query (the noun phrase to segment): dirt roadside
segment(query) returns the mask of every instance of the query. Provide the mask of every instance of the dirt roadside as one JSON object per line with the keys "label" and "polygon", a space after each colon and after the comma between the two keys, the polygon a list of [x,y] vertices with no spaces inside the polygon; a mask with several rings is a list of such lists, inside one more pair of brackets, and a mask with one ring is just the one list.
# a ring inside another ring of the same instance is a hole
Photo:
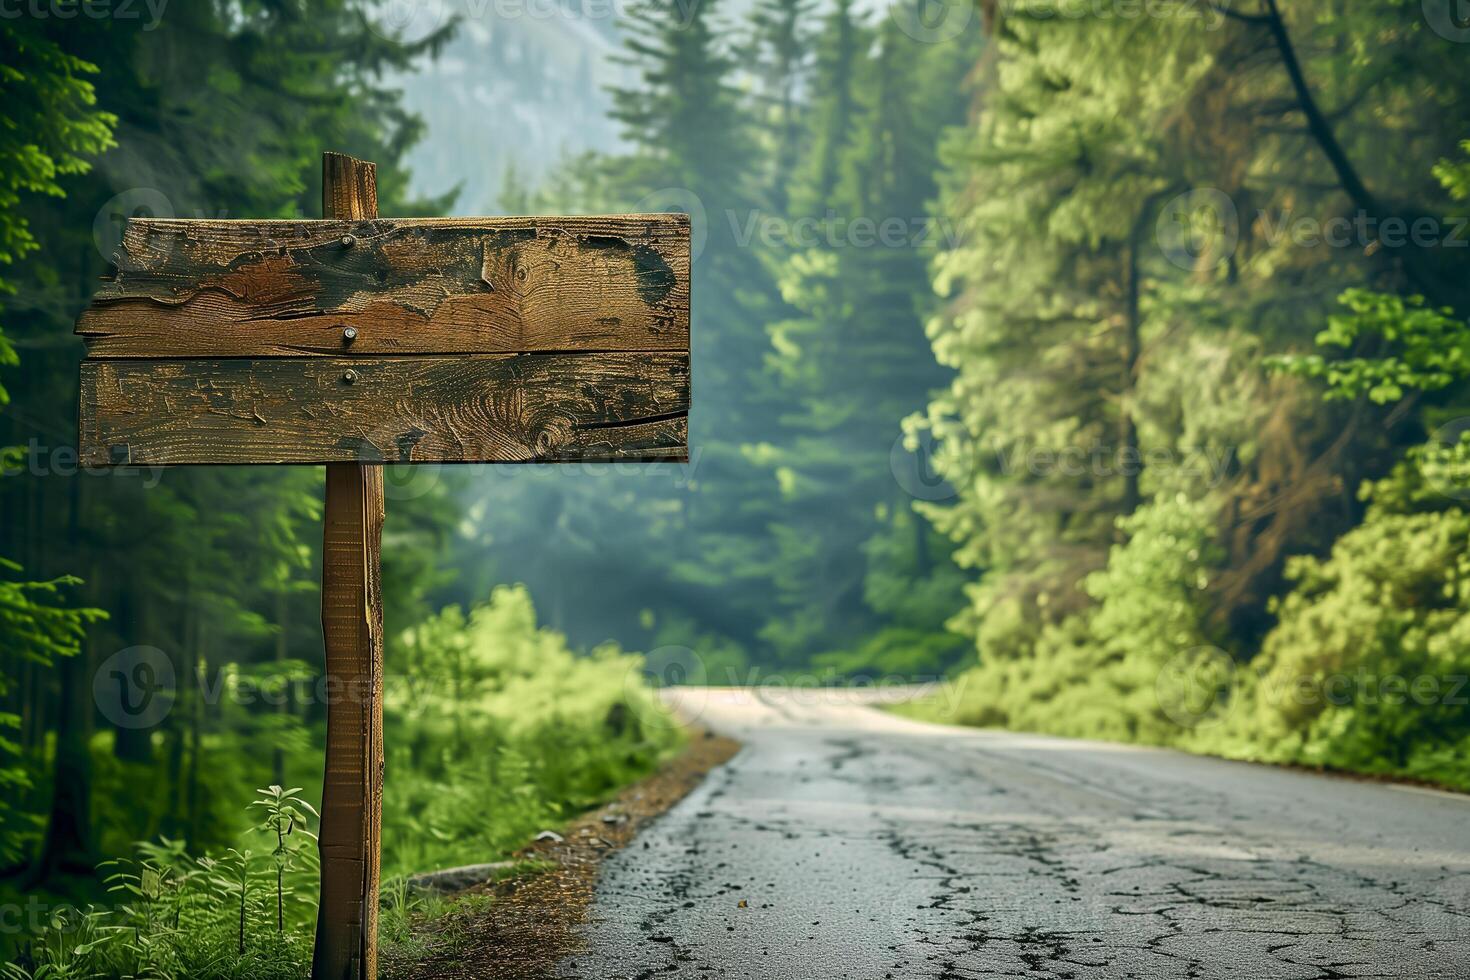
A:
{"label": "dirt roadside", "polygon": [[384,980],[542,980],[561,959],[581,952],[580,925],[585,921],[603,859],[631,842],[640,829],[676,804],[698,785],[710,771],[732,758],[741,747],[737,741],[696,730],[685,749],[653,774],[625,789],[614,801],[577,819],[566,828],[564,840],[535,842],[515,854],[516,859],[555,864],[543,873],[472,887],[459,896],[489,896],[491,902],[469,902],[424,927],[432,954],[412,962],[396,962],[392,954],[385,958],[381,972]]}

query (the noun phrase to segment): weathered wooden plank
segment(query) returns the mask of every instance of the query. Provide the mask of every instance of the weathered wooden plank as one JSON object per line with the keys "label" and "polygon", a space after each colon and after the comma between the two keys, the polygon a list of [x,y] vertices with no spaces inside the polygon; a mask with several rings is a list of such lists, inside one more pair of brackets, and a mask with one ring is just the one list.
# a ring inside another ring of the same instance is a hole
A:
{"label": "weathered wooden plank", "polygon": [[672,352],[383,357],[379,358],[291,358],[196,360],[87,360],[81,365],[81,453],[88,465],[133,464],[387,462],[545,462],[579,460],[686,460],[689,356]]}
{"label": "weathered wooden plank", "polygon": [[311,221],[230,221],[134,219],[127,223],[113,278],[105,282],[76,324],[93,356],[156,358],[435,354],[575,350],[687,350],[689,346],[689,219],[680,213],[600,217],[536,217]]}

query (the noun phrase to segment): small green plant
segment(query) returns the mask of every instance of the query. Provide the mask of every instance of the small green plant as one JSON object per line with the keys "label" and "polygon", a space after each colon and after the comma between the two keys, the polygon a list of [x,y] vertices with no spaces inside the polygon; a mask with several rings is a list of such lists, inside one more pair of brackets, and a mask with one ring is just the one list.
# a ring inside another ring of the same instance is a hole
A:
{"label": "small green plant", "polygon": [[265,816],[259,828],[273,835],[276,842],[271,854],[275,869],[277,933],[283,933],[285,928],[284,907],[288,892],[285,882],[287,873],[310,865],[313,853],[306,843],[314,844],[318,838],[307,828],[306,813],[318,818],[318,812],[299,795],[302,791],[300,787],[284,789],[277,784],[257,791],[259,797],[248,805],[252,808],[262,808]]}
{"label": "small green plant", "polygon": [[152,980],[231,980],[244,977],[305,978],[311,947],[310,902],[297,903],[301,914],[293,914],[291,899],[300,892],[311,892],[310,882],[299,881],[312,866],[304,841],[314,839],[305,818],[315,812],[293,794],[300,791],[270,787],[252,805],[264,810],[266,818],[247,833],[248,838],[269,833],[274,844],[269,856],[242,845],[217,855],[191,856],[182,842],[166,838],[137,844],[133,857],[99,865],[107,890],[117,899],[113,907],[58,911],[22,953],[0,973],[0,980],[69,980],[85,978],[137,977]]}
{"label": "small green plant", "polygon": [[221,860],[205,856],[199,860],[206,873],[206,880],[212,892],[216,894],[226,906],[238,909],[238,921],[236,940],[237,952],[243,956],[246,951],[246,940],[251,872],[251,852],[230,848]]}
{"label": "small green plant", "polygon": [[158,843],[140,842],[134,858],[105,862],[98,870],[114,869],[103,878],[108,890],[121,900],[113,911],[112,922],[105,927],[119,933],[119,945],[141,968],[143,975],[164,974],[172,963],[171,949],[180,934],[184,910],[188,905],[194,875],[182,843],[162,837]]}
{"label": "small green plant", "polygon": [[107,946],[120,938],[120,931],[106,923],[111,915],[111,910],[62,908],[52,913],[48,920],[46,929],[23,956],[21,961],[0,965],[0,976],[7,980],[80,980],[102,976],[96,969],[96,961]]}

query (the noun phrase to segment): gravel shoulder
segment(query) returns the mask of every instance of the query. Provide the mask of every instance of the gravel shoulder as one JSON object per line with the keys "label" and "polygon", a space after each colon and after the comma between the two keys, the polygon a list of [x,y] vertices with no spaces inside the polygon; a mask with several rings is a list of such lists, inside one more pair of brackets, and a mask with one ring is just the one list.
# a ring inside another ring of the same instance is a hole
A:
{"label": "gravel shoulder", "polygon": [[384,980],[526,980],[550,976],[557,963],[585,951],[584,931],[598,875],[606,859],[629,844],[645,828],[695,789],[710,772],[740,751],[737,741],[695,728],[685,749],[652,775],[624,790],[614,801],[567,826],[561,839],[537,840],[515,855],[516,861],[544,865],[545,870],[459,891],[455,908],[425,926],[419,938],[430,953],[411,962],[386,958],[381,971]]}

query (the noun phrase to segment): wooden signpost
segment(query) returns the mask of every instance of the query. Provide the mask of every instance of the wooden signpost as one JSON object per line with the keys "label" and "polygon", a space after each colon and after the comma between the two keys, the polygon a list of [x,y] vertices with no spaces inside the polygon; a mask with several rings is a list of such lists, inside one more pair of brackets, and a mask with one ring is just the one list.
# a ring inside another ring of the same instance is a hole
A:
{"label": "wooden signpost", "polygon": [[383,633],[380,550],[384,513],[382,463],[686,460],[689,398],[690,226],[686,215],[378,220],[375,165],[331,152],[323,158],[323,221],[130,220],[115,270],[77,322],[88,349],[81,367],[80,454],[87,465],[327,464],[321,606],[328,699],[326,760],[320,831],[321,891],[312,975],[317,980],[370,980],[375,974],[383,756]]}

